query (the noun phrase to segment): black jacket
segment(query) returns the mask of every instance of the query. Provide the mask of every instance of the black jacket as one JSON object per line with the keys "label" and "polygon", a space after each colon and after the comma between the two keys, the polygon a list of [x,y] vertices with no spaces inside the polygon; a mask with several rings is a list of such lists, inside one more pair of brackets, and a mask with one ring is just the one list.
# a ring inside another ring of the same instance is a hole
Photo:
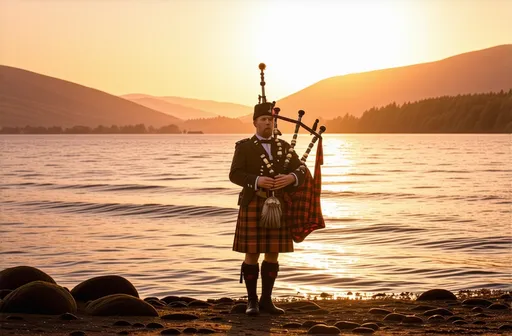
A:
{"label": "black jacket", "polygon": [[[265,150],[255,135],[254,137],[241,140],[236,143],[235,150],[229,175],[230,181],[244,188],[240,194],[238,204],[241,206],[247,206],[254,196],[256,191],[255,186],[257,176],[272,176],[261,158],[262,153],[268,158],[268,156]],[[301,163],[296,153],[293,154],[286,172],[282,172],[284,163],[290,144],[280,139],[277,140],[281,143],[282,153],[278,154],[278,145],[273,140],[271,144],[271,151],[273,160],[268,160],[273,164],[272,168],[276,173],[273,175],[282,174],[295,173],[298,180],[298,186],[304,182],[305,170],[300,167]],[[296,188],[293,184],[283,189],[286,191],[292,191]]]}

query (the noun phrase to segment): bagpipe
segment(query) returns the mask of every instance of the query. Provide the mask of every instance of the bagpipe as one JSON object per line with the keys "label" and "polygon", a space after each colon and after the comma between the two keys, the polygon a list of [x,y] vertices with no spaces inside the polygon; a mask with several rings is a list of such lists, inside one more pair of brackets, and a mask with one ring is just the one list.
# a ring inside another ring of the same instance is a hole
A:
{"label": "bagpipe", "polygon": [[[285,203],[284,212],[281,207],[281,201],[273,194],[265,200],[260,221],[261,226],[269,228],[275,228],[280,226],[281,220],[281,216],[284,214],[293,239],[297,243],[301,242],[312,232],[319,229],[325,228],[325,223],[322,212],[320,199],[321,191],[321,166],[323,163],[323,157],[322,134],[326,131],[326,127],[321,125],[317,132],[319,119],[316,119],[312,127],[309,127],[301,121],[305,113],[302,109],[298,111],[298,117],[296,120],[280,115],[280,108],[275,106],[275,102],[272,102],[273,132],[273,137],[275,140],[282,135],[278,128],[278,120],[295,124],[295,130],[283,165],[282,174],[287,174],[290,162],[295,152],[295,148],[300,128],[305,129],[309,134],[313,136],[305,152],[300,159],[300,168],[304,173],[305,178],[303,184],[299,186],[292,192],[285,192],[283,198]],[[260,63],[259,66],[261,79],[260,83],[262,90],[262,95],[259,96],[259,104],[267,104],[265,93],[265,88],[264,71],[266,67],[265,63]],[[314,178],[306,164],[309,154],[317,142],[317,147],[314,172]]]}

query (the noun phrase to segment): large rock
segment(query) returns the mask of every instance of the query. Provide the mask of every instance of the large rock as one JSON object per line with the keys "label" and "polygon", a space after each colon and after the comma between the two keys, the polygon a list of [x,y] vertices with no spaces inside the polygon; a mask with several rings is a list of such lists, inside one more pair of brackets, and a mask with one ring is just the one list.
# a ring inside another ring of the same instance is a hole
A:
{"label": "large rock", "polygon": [[417,301],[429,301],[444,300],[442,301],[451,300],[457,300],[457,297],[451,292],[447,290],[443,289],[433,289],[425,292],[420,295],[417,299]]}
{"label": "large rock", "polygon": [[89,303],[86,308],[87,314],[95,316],[158,316],[158,313],[155,308],[148,303],[140,299],[130,295],[124,294],[113,294],[98,299]]}
{"label": "large rock", "polygon": [[139,295],[136,289],[129,281],[122,277],[113,275],[114,276],[100,276],[89,279],[79,284],[71,290],[71,293],[77,302],[86,302],[114,294],[127,294],[139,298]]}
{"label": "large rock", "polygon": [[56,285],[56,283],[52,277],[40,270],[36,268],[28,266],[15,266],[17,267],[8,268],[0,271],[0,290],[13,290],[26,284],[35,281],[43,281],[51,283]]}
{"label": "large rock", "polygon": [[43,281],[35,281],[19,287],[4,298],[0,305],[0,312],[5,313],[19,313],[34,314],[57,315],[65,313],[76,313],[77,309],[77,305],[74,299],[66,289],[58,285]]}

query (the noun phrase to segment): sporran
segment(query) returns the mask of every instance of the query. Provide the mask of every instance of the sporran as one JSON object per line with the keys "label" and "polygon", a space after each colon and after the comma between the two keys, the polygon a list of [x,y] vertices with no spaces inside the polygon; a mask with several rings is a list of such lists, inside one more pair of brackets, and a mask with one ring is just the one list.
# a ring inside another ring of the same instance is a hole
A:
{"label": "sporran", "polygon": [[279,229],[281,226],[282,209],[280,200],[276,197],[272,191],[272,196],[267,198],[264,203],[262,210],[261,217],[259,223],[261,227],[266,228],[270,228]]}

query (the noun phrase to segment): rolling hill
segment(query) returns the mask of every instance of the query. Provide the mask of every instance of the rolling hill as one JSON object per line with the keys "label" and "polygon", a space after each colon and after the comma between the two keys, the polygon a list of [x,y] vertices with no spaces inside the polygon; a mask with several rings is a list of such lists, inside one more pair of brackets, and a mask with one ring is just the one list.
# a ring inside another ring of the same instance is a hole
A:
{"label": "rolling hill", "polygon": [[347,114],[351,114],[357,117],[370,108],[383,106],[393,102],[400,104],[433,97],[474,93],[497,92],[502,90],[508,91],[512,86],[512,44],[508,44],[461,54],[438,61],[407,66],[346,75],[329,78],[321,81],[278,101],[276,106],[281,107],[281,114],[295,119],[299,108],[307,112],[303,119],[308,124],[312,124],[315,118],[326,120]]}
{"label": "rolling hill", "polygon": [[[208,132],[229,132],[219,128],[227,123],[233,123],[231,129],[245,129],[245,125],[251,130],[253,107],[231,103],[176,97],[158,97],[142,94],[124,95],[120,97],[74,83],[20,69],[0,65],[0,126],[58,126],[67,127],[79,125],[94,127],[99,126],[144,124],[148,126],[159,127],[171,124],[190,130],[199,130],[206,127]],[[307,111],[303,121],[310,126],[317,117],[324,121],[348,114],[358,117],[370,108],[384,106],[394,102],[398,104],[443,96],[455,96],[465,94],[507,91],[512,88],[512,43],[462,54],[433,62],[334,77],[323,80],[276,102],[283,116],[296,118],[299,108]],[[281,122],[279,128],[284,132],[292,132],[293,124]],[[226,120],[222,117],[237,118],[246,124],[240,127],[236,121]]]}
{"label": "rolling hill", "polygon": [[0,126],[23,127],[28,125],[49,127],[53,126],[70,127],[78,125],[93,127],[100,125],[133,125],[142,123],[148,126],[160,127],[165,125],[182,123],[180,119],[151,109],[126,100],[114,95],[67,81],[12,67],[0,65]]}
{"label": "rolling hill", "polygon": [[185,120],[189,119],[208,118],[217,117],[218,115],[195,108],[169,102],[164,99],[147,95],[137,95],[137,97],[131,98],[122,95],[122,97],[138,104],[166,114],[171,115],[180,119]]}
{"label": "rolling hill", "polygon": [[[186,114],[174,113],[174,110],[171,114],[179,118],[184,119],[207,118],[222,116],[233,118],[237,118],[248,114],[252,114],[253,106],[249,106],[226,102],[219,102],[211,100],[204,100],[188,98],[168,96],[162,97],[158,97],[142,94],[130,94],[126,95],[122,95],[121,97],[135,102],[140,103],[142,98],[150,98],[159,100],[171,104],[178,105],[196,110],[196,113],[191,113],[192,117],[191,117]],[[156,109],[156,101],[151,101],[155,103],[154,107],[142,104]],[[201,116],[200,112],[205,113]],[[165,111],[157,109],[163,112]]]}

